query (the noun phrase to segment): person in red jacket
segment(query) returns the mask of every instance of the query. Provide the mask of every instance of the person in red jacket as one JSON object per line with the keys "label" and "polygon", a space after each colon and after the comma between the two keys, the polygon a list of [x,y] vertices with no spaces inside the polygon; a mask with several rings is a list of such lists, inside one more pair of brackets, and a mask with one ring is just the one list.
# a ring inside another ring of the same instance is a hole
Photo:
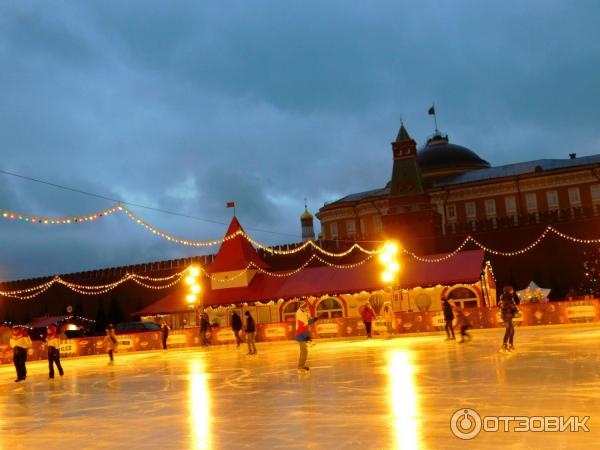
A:
{"label": "person in red jacket", "polygon": [[371,328],[372,322],[376,316],[376,315],[370,303],[371,302],[367,302],[362,308],[360,312],[362,319],[364,323],[367,335],[367,338],[371,338]]}

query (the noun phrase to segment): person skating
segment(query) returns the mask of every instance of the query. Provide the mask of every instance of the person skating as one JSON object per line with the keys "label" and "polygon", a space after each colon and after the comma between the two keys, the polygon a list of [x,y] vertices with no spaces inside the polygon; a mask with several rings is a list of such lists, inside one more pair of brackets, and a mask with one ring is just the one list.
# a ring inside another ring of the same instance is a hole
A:
{"label": "person skating", "polygon": [[505,332],[503,340],[503,344],[501,350],[506,351],[514,351],[514,328],[513,319],[518,311],[518,309],[514,301],[514,289],[510,286],[505,286],[503,289],[503,294],[501,295],[500,302],[501,315],[505,328]]}
{"label": "person skating", "polygon": [[60,337],[57,331],[57,327],[52,325],[47,327],[47,334],[46,338],[47,350],[48,354],[47,354],[49,366],[49,378],[53,379],[55,374],[54,369],[55,364],[61,377],[64,373],[60,360]]}
{"label": "person skating", "polygon": [[364,323],[368,339],[372,337],[371,332],[371,328],[372,322],[376,315],[370,303],[371,302],[367,302],[362,308],[360,312],[362,319]]}
{"label": "person skating", "polygon": [[163,350],[167,350],[167,342],[169,334],[170,328],[164,320],[161,323],[161,334]]}
{"label": "person skating", "polygon": [[249,349],[248,355],[255,355],[257,352],[255,344],[255,337],[256,329],[254,320],[249,311],[245,311],[246,321],[246,336],[248,347],[248,351]]}
{"label": "person skating", "polygon": [[442,305],[445,322],[445,330],[447,334],[446,340],[455,340],[455,335],[453,325],[454,315],[452,307],[445,295],[442,299]]}
{"label": "person skating", "polygon": [[12,336],[10,340],[10,346],[13,347],[13,362],[16,370],[17,378],[15,382],[25,381],[27,373],[26,366],[27,355],[28,349],[32,347],[32,341],[24,327],[14,327]]}
{"label": "person skating", "polygon": [[201,346],[208,346],[209,344],[208,338],[207,334],[210,328],[210,324],[208,314],[204,312],[204,313],[201,314],[200,321],[200,330]]}
{"label": "person skating", "polygon": [[459,327],[461,340],[457,342],[462,343],[467,342],[472,340],[471,335],[466,331],[472,328],[471,324],[464,312],[461,308],[457,306],[456,311],[457,327]]}
{"label": "person skating", "polygon": [[104,345],[107,349],[109,357],[109,364],[114,363],[114,353],[117,350],[118,344],[114,327],[112,324],[109,324],[106,329],[106,335],[104,339]]}
{"label": "person skating", "polygon": [[317,320],[310,317],[308,313],[308,306],[307,302],[302,302],[295,315],[295,340],[298,342],[300,351],[298,363],[298,373],[308,373],[310,369],[306,365],[308,354],[307,342],[310,342],[309,325],[315,322]]}
{"label": "person skating", "polygon": [[393,325],[394,317],[394,313],[391,304],[385,304],[383,307],[383,313],[382,315],[386,324],[388,338],[391,338],[393,334],[394,329]]}
{"label": "person skating", "polygon": [[236,339],[236,343],[238,348],[240,347],[241,343],[243,343],[243,341],[239,334],[242,329],[243,323],[242,325],[242,320],[235,310],[234,309],[231,313],[231,327]]}

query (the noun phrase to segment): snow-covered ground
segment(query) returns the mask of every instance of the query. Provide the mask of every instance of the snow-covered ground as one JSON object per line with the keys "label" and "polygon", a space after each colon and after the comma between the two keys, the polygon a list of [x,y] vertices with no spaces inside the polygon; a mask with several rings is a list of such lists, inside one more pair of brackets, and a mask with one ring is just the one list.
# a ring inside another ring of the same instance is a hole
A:
{"label": "snow-covered ground", "polygon": [[[226,347],[116,355],[115,365],[107,365],[108,357],[88,357],[63,361],[66,376],[48,381],[46,363],[29,363],[27,381],[15,384],[13,366],[0,367],[0,448],[72,449],[77,448],[177,449],[306,448],[340,449],[361,448],[479,448],[600,448],[600,325],[524,328],[516,330],[516,353],[507,355],[498,352],[503,330],[476,330],[471,344],[445,343],[442,335],[365,340],[361,339],[318,342],[309,352],[310,375],[299,375],[295,369],[298,350],[296,342],[258,344],[258,356],[247,356],[245,348]],[[482,432],[473,440],[461,441],[451,433],[450,418],[459,408],[472,408],[482,416],[589,416],[589,432]]]}

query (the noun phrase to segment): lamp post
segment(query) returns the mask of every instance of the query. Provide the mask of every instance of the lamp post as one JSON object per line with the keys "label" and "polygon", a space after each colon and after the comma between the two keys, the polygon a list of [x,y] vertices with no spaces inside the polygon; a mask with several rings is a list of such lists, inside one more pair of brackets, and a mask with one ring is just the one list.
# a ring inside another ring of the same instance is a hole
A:
{"label": "lamp post", "polygon": [[198,302],[198,297],[201,291],[201,287],[198,281],[198,276],[200,275],[200,271],[198,267],[192,265],[188,269],[188,275],[185,279],[185,281],[188,286],[189,292],[186,297],[186,300],[190,306],[195,312],[196,326],[199,322],[198,317],[198,310],[199,306],[202,306],[202,301]]}
{"label": "lamp post", "polygon": [[[393,305],[394,292],[394,288],[398,283],[398,275],[400,271],[400,264],[398,259],[400,248],[396,242],[387,240],[384,251],[379,255],[379,261],[383,266],[383,270],[380,277],[390,290],[392,298],[392,303]],[[399,302],[402,303],[402,297]]]}

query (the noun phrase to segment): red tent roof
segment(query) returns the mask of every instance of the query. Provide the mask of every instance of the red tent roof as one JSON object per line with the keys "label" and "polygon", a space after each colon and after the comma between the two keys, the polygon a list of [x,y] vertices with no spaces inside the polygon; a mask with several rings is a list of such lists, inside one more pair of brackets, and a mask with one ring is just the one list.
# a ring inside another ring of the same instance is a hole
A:
{"label": "red tent roof", "polygon": [[[211,306],[312,296],[316,297],[328,294],[345,294],[382,289],[384,286],[380,279],[381,266],[377,261],[372,260],[353,269],[337,269],[329,266],[308,268],[290,277],[275,277],[259,273],[255,275],[248,287],[232,288],[213,290],[206,284],[203,294],[204,306]],[[410,258],[405,258],[400,276],[400,286],[404,288],[477,282],[480,278],[484,261],[484,252],[480,250],[460,252],[449,259],[436,263],[421,262]],[[188,310],[183,294],[179,293],[170,295],[134,314],[141,315],[180,312]],[[433,258],[443,255],[428,255]]]}
{"label": "red tent roof", "polygon": [[[261,259],[256,250],[248,240],[242,234],[235,237],[223,242],[216,256],[215,262],[210,267],[210,273],[233,271],[244,269],[248,266],[250,261],[262,268],[270,267]],[[234,216],[226,233],[225,237],[231,236],[238,231],[244,231],[236,217]]]}

